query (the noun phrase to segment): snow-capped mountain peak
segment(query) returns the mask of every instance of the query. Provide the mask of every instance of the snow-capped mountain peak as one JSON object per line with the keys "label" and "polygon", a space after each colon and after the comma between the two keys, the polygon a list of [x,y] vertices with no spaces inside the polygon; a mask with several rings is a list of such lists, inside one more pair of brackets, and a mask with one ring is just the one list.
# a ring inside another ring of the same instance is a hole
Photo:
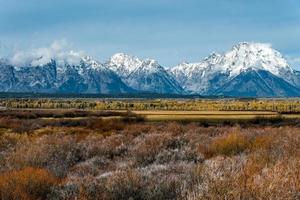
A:
{"label": "snow-capped mountain peak", "polygon": [[168,74],[168,73],[157,61],[153,59],[149,59],[141,60],[134,56],[126,55],[128,54],[119,53],[111,57],[110,62],[106,63],[107,67],[113,70],[117,74],[118,74],[125,83],[132,88],[138,91],[158,93],[170,93],[170,94],[174,93],[179,94],[183,92],[182,88],[180,86],[174,78]]}
{"label": "snow-capped mountain peak", "polygon": [[207,57],[203,60],[207,62],[210,64],[215,64],[220,63],[222,59],[222,55],[215,52],[212,53]]}
{"label": "snow-capped mountain peak", "polygon": [[114,93],[141,92],[177,94],[195,93],[204,95],[265,96],[295,96],[300,95],[300,72],[292,69],[282,55],[268,44],[243,42],[234,46],[228,51],[222,54],[213,53],[198,62],[192,63],[185,62],[177,66],[167,70],[155,60],[151,59],[146,59],[142,60],[136,57],[123,53],[118,53],[114,55],[105,63],[101,63],[91,57],[87,56],[81,52],[77,52],[70,50],[66,50],[55,44],[51,45],[50,48],[39,48],[35,50],[17,52],[13,57],[4,58],[0,58],[0,91],[20,92],[43,92],[82,93]]}
{"label": "snow-capped mountain peak", "polygon": [[150,66],[159,66],[158,62],[156,60],[152,59],[144,59],[146,60],[142,62]]}
{"label": "snow-capped mountain peak", "polygon": [[89,56],[85,56],[81,58],[83,59],[82,60],[81,62],[86,66],[91,68],[95,70],[97,70],[105,68],[105,66],[91,57]]}
{"label": "snow-capped mountain peak", "polygon": [[280,53],[272,48],[271,45],[262,43],[252,43],[245,42],[235,45],[232,50],[224,54],[223,59],[223,66],[230,71],[230,76],[236,76],[241,72],[251,68],[259,70],[265,70],[270,72],[275,75],[280,75],[284,72],[292,70],[286,61]]}
{"label": "snow-capped mountain peak", "polygon": [[153,59],[145,59],[140,66],[141,67],[136,68],[135,72],[136,71],[139,70],[143,70],[148,72],[149,73],[154,73],[165,69],[158,63],[159,62]]}
{"label": "snow-capped mountain peak", "polygon": [[124,65],[128,66],[130,65],[134,65],[138,63],[141,63],[140,59],[134,56],[128,54],[122,53],[116,53],[118,54],[114,54],[110,59],[110,63],[114,65],[121,66],[119,65]]}
{"label": "snow-capped mountain peak", "polygon": [[209,67],[213,70],[226,72],[229,73],[230,77],[234,77],[240,73],[249,69],[260,70],[265,70],[270,72],[275,75],[282,76],[287,73],[294,70],[289,66],[287,62],[279,52],[273,49],[272,49],[271,45],[262,43],[253,43],[243,42],[236,45],[229,51],[222,55],[217,53],[213,53],[207,57],[203,60],[197,63],[184,63],[175,67],[170,71],[186,70],[186,74],[191,74],[191,71],[206,69]]}
{"label": "snow-capped mountain peak", "polygon": [[293,85],[299,85],[300,81],[295,72],[288,64],[282,55],[278,51],[273,49],[269,44],[246,42],[242,42],[232,47],[231,50],[223,54],[213,53],[201,61],[196,63],[184,63],[170,69],[169,73],[173,75],[176,80],[188,91],[203,94],[209,94],[229,81],[240,75],[242,73],[247,73],[250,71],[266,71],[284,80]]}
{"label": "snow-capped mountain peak", "polygon": [[107,64],[109,67],[111,69],[121,76],[121,77],[125,77],[127,76],[138,67],[142,64],[142,61],[138,58],[134,56],[129,55],[124,53],[117,53],[111,57]]}
{"label": "snow-capped mountain peak", "polygon": [[129,76],[124,79],[125,83],[126,83],[131,87],[137,90],[148,92],[161,93],[176,94],[180,94],[184,92],[182,88],[178,83],[156,60],[150,59],[145,59],[133,72],[129,74]]}

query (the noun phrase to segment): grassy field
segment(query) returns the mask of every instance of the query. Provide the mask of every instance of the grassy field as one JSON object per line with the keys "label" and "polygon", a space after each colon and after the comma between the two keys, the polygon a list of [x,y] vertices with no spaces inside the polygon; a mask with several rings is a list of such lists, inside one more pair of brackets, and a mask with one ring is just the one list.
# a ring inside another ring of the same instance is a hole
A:
{"label": "grassy field", "polygon": [[271,119],[280,118],[288,120],[296,120],[300,119],[300,114],[280,114],[276,112],[264,111],[133,111],[133,113],[144,116],[146,121],[175,121],[206,122],[214,122],[227,121],[234,122],[254,120],[258,118],[267,118]]}
{"label": "grassy field", "polygon": [[[188,121],[201,121],[206,120],[210,121],[221,120],[245,120],[254,119],[258,117],[270,117],[270,118],[279,116],[278,115],[278,113],[274,112],[252,111],[132,111],[135,113],[144,116],[146,120],[153,121],[183,121],[181,120]],[[297,117],[295,114],[293,117]]]}
{"label": "grassy field", "polygon": [[[276,112],[264,111],[177,111],[155,110],[134,111],[122,110],[113,110],[99,111],[91,110],[69,109],[11,109],[10,111],[18,112],[22,112],[29,113],[28,116],[32,113],[37,112],[42,114],[41,119],[50,120],[57,120],[57,118],[62,118],[66,120],[82,120],[86,119],[90,117],[100,117],[103,119],[107,119],[120,118],[127,115],[129,113],[143,117],[147,121],[151,122],[168,121],[180,121],[201,122],[205,121],[209,122],[228,121],[234,122],[252,120],[258,118],[270,118],[270,119],[279,117],[285,119],[300,119],[300,114],[280,114]],[[76,117],[68,115],[69,112],[77,112]],[[48,114],[52,112],[57,114]],[[81,114],[85,112],[90,114]],[[61,113],[67,113],[67,114],[63,115]],[[3,109],[2,112],[6,112]],[[1,116],[1,110],[0,113]]]}
{"label": "grassy field", "polygon": [[[141,116],[145,120],[150,122],[169,121],[202,122],[219,122],[228,121],[233,122],[246,121],[253,120],[258,118],[275,119],[273,118],[292,119],[296,120],[300,118],[300,114],[281,114],[277,112],[265,111],[181,111],[151,110],[136,111],[120,110],[105,110],[101,111],[97,110],[67,109],[23,109],[9,109],[8,112],[16,112],[25,113],[24,115],[30,116],[33,112],[39,113],[41,119],[50,120],[56,120],[56,118],[62,118],[66,120],[82,120],[87,119],[90,117],[100,117],[104,119],[122,118],[122,116],[126,116],[129,114]],[[1,110],[0,114],[6,112],[6,110]],[[74,114],[67,114],[75,112],[76,117],[74,117]]]}

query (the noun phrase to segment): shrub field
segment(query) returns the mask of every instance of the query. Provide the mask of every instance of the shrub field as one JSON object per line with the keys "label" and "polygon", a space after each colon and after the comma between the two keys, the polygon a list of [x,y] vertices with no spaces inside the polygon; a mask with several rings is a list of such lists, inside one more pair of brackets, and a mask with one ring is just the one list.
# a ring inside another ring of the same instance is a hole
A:
{"label": "shrub field", "polygon": [[10,200],[53,199],[57,200],[90,199],[144,199],[151,200],[180,199],[185,200],[208,199],[300,199],[300,129],[297,121],[283,123],[281,119],[273,120],[260,118],[242,123],[220,123],[208,124],[201,122],[171,122],[167,121],[157,122],[145,121],[143,117],[129,112],[98,111],[50,110],[13,111],[5,110],[0,112],[0,200]]}

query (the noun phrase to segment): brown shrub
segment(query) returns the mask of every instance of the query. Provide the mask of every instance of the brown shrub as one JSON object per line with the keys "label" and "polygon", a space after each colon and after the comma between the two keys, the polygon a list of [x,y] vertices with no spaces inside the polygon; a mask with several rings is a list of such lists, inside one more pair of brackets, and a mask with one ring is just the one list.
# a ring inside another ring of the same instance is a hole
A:
{"label": "brown shrub", "polygon": [[7,166],[6,165],[6,161],[5,159],[8,153],[9,155],[15,148],[18,143],[26,139],[27,138],[25,135],[21,135],[13,133],[8,130],[2,130],[0,131],[4,131],[4,133],[0,133],[0,172],[4,170]]}
{"label": "brown shrub", "polygon": [[[131,197],[137,199],[268,199],[298,199],[300,174],[299,158],[300,129],[296,127],[250,127],[246,128],[236,127],[213,127],[205,128],[196,123],[191,124],[171,123],[128,123],[114,119],[99,120],[94,118],[80,119],[78,124],[69,121],[78,119],[52,119],[48,122],[43,121],[42,127],[29,134],[17,134],[8,129],[0,130],[0,173],[10,170],[18,170],[28,167],[33,167],[47,169],[58,177],[62,177],[66,180],[51,191],[51,199],[124,199]],[[49,126],[52,120],[54,126]],[[89,123],[90,128],[85,129]],[[194,170],[189,173],[190,168]]]}
{"label": "brown shrub", "polygon": [[202,150],[204,154],[207,158],[217,155],[221,155],[230,156],[238,154],[242,152],[248,148],[250,144],[250,142],[248,138],[239,132],[235,132],[227,134],[226,135],[215,138],[209,146],[207,147],[204,146]]}
{"label": "brown shrub", "polygon": [[172,176],[156,177],[152,177],[148,175],[144,175],[141,173],[131,170],[127,171],[118,172],[114,174],[108,178],[105,184],[105,188],[106,193],[105,197],[108,199],[134,199],[157,200],[167,200],[178,199],[180,191],[181,181],[179,177]]}
{"label": "brown shrub", "polygon": [[248,158],[244,166],[239,173],[236,173],[235,178],[236,176],[235,182],[237,183],[237,187],[235,190],[242,196],[246,199],[296,199],[299,197],[300,185],[300,174],[298,158],[291,158],[283,160],[278,160],[273,164],[268,163],[264,158],[257,157],[257,155]]}
{"label": "brown shrub", "polygon": [[4,173],[0,175],[0,189],[1,199],[20,200],[42,199],[46,199],[52,187],[58,184],[58,179],[52,175],[49,171],[43,169],[33,168],[28,167],[18,171],[11,171]]}
{"label": "brown shrub", "polygon": [[167,134],[149,134],[144,136],[146,137],[144,138],[138,138],[137,143],[133,150],[132,154],[134,158],[137,165],[140,165],[145,166],[154,162],[156,157],[163,149],[167,149],[168,148],[168,144],[171,144],[170,141],[175,138],[171,138],[173,137],[167,135]]}
{"label": "brown shrub", "polygon": [[122,130],[124,127],[125,126],[123,122],[122,124],[122,121],[118,119],[102,119],[92,118],[87,121],[87,128],[89,128],[93,130],[100,130],[106,132],[104,131],[118,130]]}
{"label": "brown shrub", "polygon": [[116,135],[112,135],[103,139],[103,138],[100,137],[91,139],[87,146],[87,153],[89,157],[99,156],[101,157],[102,156],[107,158],[112,159],[117,156],[121,156],[125,153],[127,152],[129,144],[131,143],[132,139],[133,138],[129,135],[122,135],[118,134]]}
{"label": "brown shrub", "polygon": [[178,177],[175,177],[171,175],[169,175],[165,177],[148,177],[149,180],[146,180],[146,186],[144,189],[144,198],[142,199],[151,200],[168,200],[179,199],[180,195],[181,186],[184,181]]}
{"label": "brown shrub", "polygon": [[122,133],[122,134],[131,135],[135,137],[136,137],[142,134],[146,134],[149,133],[150,130],[152,126],[150,124],[140,123],[132,123],[134,124],[129,124],[126,126],[125,127]]}
{"label": "brown shrub", "polygon": [[12,133],[7,130],[6,129],[4,133],[0,133],[0,152],[6,151],[11,149],[10,148],[16,147],[15,146],[22,138],[22,136],[21,135]]}
{"label": "brown shrub", "polygon": [[8,165],[14,168],[20,169],[29,166],[48,169],[57,176],[61,177],[65,176],[68,172],[69,168],[73,166],[77,163],[85,159],[86,150],[83,146],[76,142],[76,138],[69,136],[65,136],[61,134],[55,134],[51,135],[45,135],[32,141],[28,141],[17,146],[15,151],[8,156],[7,159]]}
{"label": "brown shrub", "polygon": [[177,136],[183,134],[184,134],[183,126],[181,125],[177,122],[172,122],[168,123],[165,127],[164,131],[167,133],[171,133],[173,137],[174,136]]}
{"label": "brown shrub", "polygon": [[125,172],[120,172],[113,175],[109,177],[107,181],[106,188],[108,195],[108,199],[116,200],[123,199],[143,199],[143,189],[144,185],[143,184],[143,180],[140,176],[140,175],[133,171],[123,171]]}
{"label": "brown shrub", "polygon": [[274,136],[270,134],[263,134],[265,135],[260,135],[254,138],[252,142],[251,143],[251,147],[250,147],[252,151],[261,150],[268,150],[272,148],[272,144],[274,143]]}
{"label": "brown shrub", "polygon": [[1,110],[0,113],[0,118],[8,117],[12,118],[23,119],[27,119],[48,118],[65,118],[86,117],[106,117],[115,116],[134,117],[139,117],[139,115],[137,115],[131,112],[126,112],[104,111],[95,111],[77,110],[73,109],[61,110],[55,109],[43,110],[34,109],[30,110]]}
{"label": "brown shrub", "polygon": [[189,181],[191,187],[191,191],[182,191],[185,195],[187,199],[191,200],[202,199],[243,199],[240,195],[240,189],[241,187],[237,181],[237,175],[241,168],[242,160],[238,158],[225,157],[221,156],[218,156],[206,161],[204,164],[193,168],[191,172],[191,177]]}

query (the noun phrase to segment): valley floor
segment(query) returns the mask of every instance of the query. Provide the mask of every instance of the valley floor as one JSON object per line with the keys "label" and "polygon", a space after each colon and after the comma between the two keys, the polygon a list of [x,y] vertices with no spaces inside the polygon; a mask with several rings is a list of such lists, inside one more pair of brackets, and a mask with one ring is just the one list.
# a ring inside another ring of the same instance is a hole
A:
{"label": "valley floor", "polygon": [[[298,121],[282,119],[269,112],[261,112],[260,114],[268,117],[257,117],[249,120],[229,122],[219,121],[210,122],[188,121],[157,121],[147,120],[147,116],[189,116],[200,115],[207,116],[222,115],[230,118],[234,113],[220,112],[198,112],[142,111],[134,113],[129,112],[66,110],[1,110],[0,118],[0,199],[126,199],[184,199],[188,200],[203,199],[300,199],[300,130]],[[250,113],[239,112],[237,116],[252,116],[259,113]],[[141,116],[136,114],[146,115],[146,120]]]}

